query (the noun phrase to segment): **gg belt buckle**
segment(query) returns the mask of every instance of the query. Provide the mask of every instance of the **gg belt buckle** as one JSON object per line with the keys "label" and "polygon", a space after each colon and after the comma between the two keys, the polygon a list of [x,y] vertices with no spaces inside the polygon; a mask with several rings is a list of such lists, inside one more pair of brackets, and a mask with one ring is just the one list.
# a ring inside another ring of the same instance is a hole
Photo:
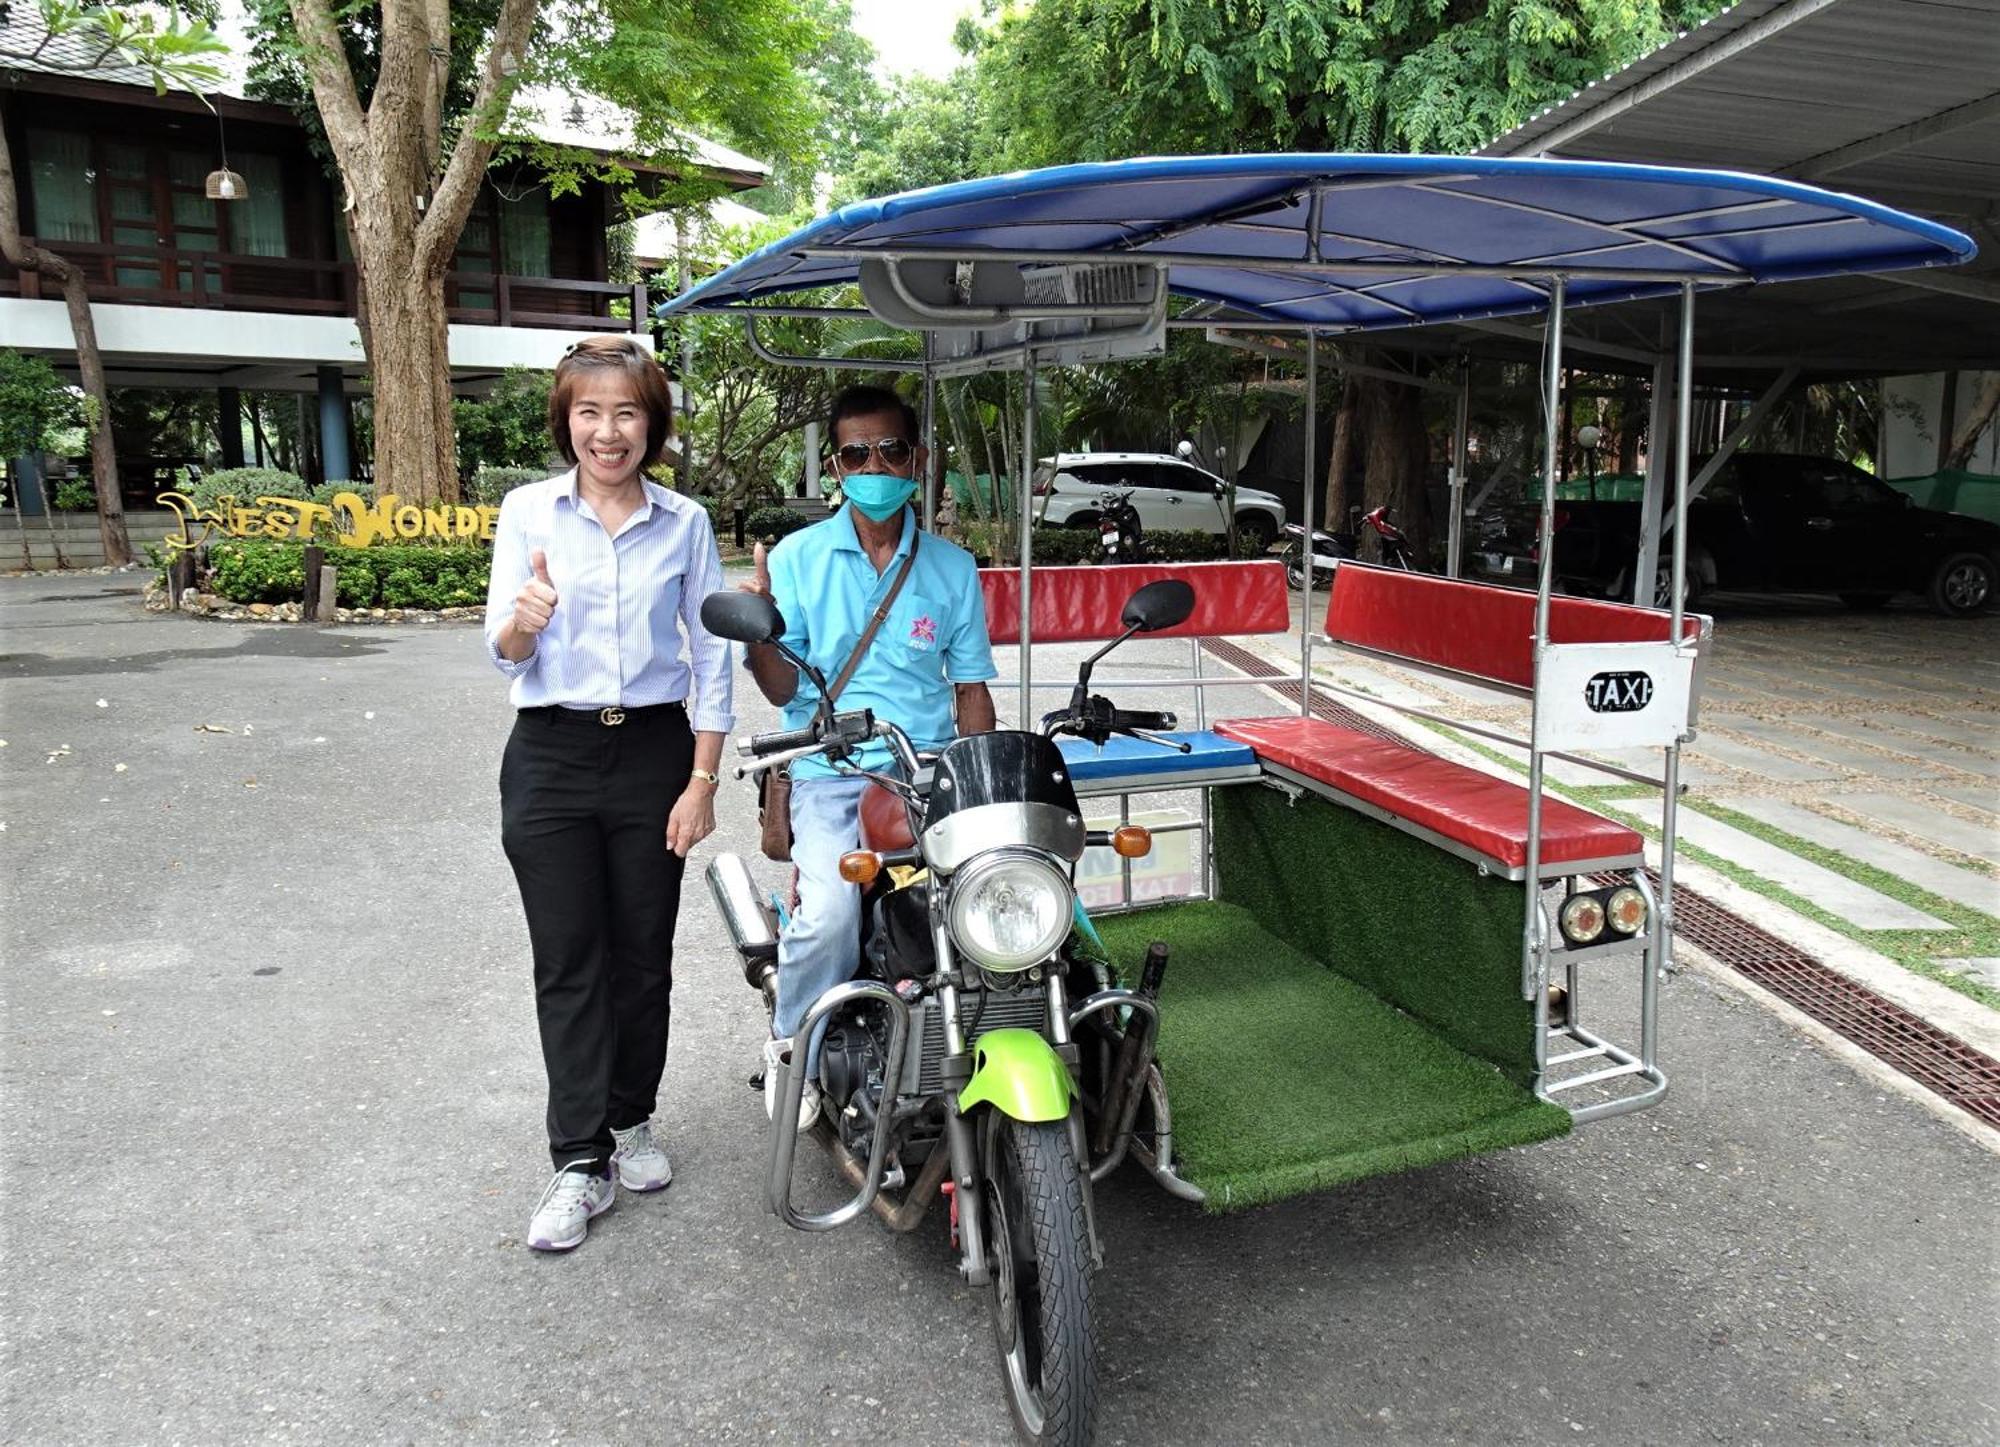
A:
{"label": "gg belt buckle", "polygon": [[614,705],[601,709],[599,713],[600,723],[606,726],[616,726],[621,725],[626,721],[627,715],[622,707]]}

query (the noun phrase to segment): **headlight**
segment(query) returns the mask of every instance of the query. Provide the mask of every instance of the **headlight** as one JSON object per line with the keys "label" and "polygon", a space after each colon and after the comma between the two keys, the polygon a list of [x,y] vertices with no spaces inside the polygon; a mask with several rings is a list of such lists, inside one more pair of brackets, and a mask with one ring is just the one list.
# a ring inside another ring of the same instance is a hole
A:
{"label": "headlight", "polygon": [[1070,883],[1056,867],[1034,855],[996,852],[976,859],[960,870],[952,881],[949,923],[954,942],[981,967],[997,971],[1019,970],[1040,963],[1056,951],[1072,926],[1073,898]]}

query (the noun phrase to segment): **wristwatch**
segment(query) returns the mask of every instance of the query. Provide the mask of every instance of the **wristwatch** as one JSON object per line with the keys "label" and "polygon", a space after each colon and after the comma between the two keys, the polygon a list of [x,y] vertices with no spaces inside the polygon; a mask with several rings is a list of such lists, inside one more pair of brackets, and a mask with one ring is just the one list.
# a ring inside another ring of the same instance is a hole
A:
{"label": "wristwatch", "polygon": [[719,788],[719,774],[697,767],[691,770],[691,778],[703,780]]}

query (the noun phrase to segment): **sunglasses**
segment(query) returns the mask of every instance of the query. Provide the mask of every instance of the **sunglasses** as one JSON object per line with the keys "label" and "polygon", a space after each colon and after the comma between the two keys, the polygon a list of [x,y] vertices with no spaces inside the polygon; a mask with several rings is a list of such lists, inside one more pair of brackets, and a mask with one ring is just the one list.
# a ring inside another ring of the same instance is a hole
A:
{"label": "sunglasses", "polygon": [[913,446],[907,439],[892,436],[873,443],[848,443],[837,448],[835,454],[844,469],[854,471],[866,466],[871,456],[879,457],[882,464],[891,469],[900,468],[909,462],[913,455]]}

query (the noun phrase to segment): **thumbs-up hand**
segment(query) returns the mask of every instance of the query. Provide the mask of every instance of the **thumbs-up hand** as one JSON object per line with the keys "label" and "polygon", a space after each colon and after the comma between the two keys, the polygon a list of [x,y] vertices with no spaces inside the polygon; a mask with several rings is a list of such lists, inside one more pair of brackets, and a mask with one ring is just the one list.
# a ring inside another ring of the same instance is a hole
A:
{"label": "thumbs-up hand", "polygon": [[753,574],[751,579],[738,585],[739,591],[769,598],[772,594],[767,549],[760,541],[753,548]]}
{"label": "thumbs-up hand", "polygon": [[535,636],[545,629],[558,602],[558,594],[549,575],[545,551],[536,548],[530,555],[532,573],[530,579],[525,582],[516,597],[513,623],[518,632]]}

